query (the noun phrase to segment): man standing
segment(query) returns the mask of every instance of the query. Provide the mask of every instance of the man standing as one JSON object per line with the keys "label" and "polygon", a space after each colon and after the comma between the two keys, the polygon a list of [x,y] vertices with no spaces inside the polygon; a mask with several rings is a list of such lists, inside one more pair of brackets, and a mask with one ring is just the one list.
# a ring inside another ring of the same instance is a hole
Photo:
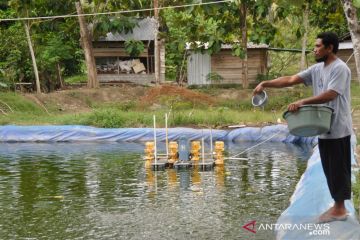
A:
{"label": "man standing", "polygon": [[261,82],[254,90],[254,95],[260,92],[267,87],[278,88],[290,86],[302,83],[313,86],[313,97],[302,99],[290,104],[287,109],[290,111],[297,111],[302,105],[309,104],[320,104],[328,106],[334,109],[334,114],[329,134],[328,132],[319,136],[318,143],[322,165],[331,195],[335,202],[333,206],[325,212],[319,218],[319,222],[323,223],[348,219],[344,201],[351,198],[351,148],[350,139],[352,132],[351,105],[350,90],[351,74],[350,70],[345,63],[336,56],[338,49],[339,43],[337,35],[331,32],[326,32],[318,35],[315,44],[314,52],[315,58],[318,63],[295,75],[282,77],[272,80]]}

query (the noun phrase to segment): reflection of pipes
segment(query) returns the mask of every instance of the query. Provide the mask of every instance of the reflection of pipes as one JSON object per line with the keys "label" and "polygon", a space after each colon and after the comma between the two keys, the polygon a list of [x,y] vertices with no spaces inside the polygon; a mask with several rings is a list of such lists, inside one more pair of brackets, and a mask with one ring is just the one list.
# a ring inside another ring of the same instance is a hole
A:
{"label": "reflection of pipes", "polygon": [[204,162],[205,160],[204,145],[204,138],[202,138],[202,143],[201,147],[202,151],[202,158],[203,166],[205,166]]}
{"label": "reflection of pipes", "polygon": [[213,159],[213,141],[212,134],[212,130],[210,127],[210,147],[211,155],[211,159]]}
{"label": "reflection of pipes", "polygon": [[155,181],[154,174],[152,170],[150,169],[152,168],[147,168],[146,171],[146,182],[149,187],[154,185]]}
{"label": "reflection of pipes", "polygon": [[155,165],[157,165],[157,146],[156,142],[157,144],[156,139],[156,117],[157,116],[153,115],[154,127],[154,151]]}
{"label": "reflection of pipes", "polygon": [[244,189],[248,190],[251,186],[250,187],[249,174],[249,165],[248,167],[249,162],[247,161],[246,160],[243,164],[243,169],[242,167],[240,171],[241,175],[241,182],[243,183]]}
{"label": "reflection of pipes", "polygon": [[182,189],[186,189],[189,188],[190,184],[190,171],[180,171],[179,174],[180,182],[180,186]]}
{"label": "reflection of pipes", "polygon": [[175,186],[177,183],[177,174],[175,170],[176,169],[169,169],[167,170],[168,178],[168,182],[170,186]]}
{"label": "reflection of pipes", "polygon": [[201,176],[199,172],[199,166],[197,165],[195,166],[194,167],[192,173],[191,179],[193,184],[196,185],[200,185],[201,181]]}
{"label": "reflection of pipes", "polygon": [[169,157],[169,152],[168,137],[168,117],[166,113],[165,114],[165,125],[166,137],[165,141],[166,139],[166,159],[170,158]]}
{"label": "reflection of pipes", "polygon": [[215,174],[216,188],[217,186],[218,190],[220,190],[224,187],[225,179],[225,170],[224,165],[218,165],[215,169]]}

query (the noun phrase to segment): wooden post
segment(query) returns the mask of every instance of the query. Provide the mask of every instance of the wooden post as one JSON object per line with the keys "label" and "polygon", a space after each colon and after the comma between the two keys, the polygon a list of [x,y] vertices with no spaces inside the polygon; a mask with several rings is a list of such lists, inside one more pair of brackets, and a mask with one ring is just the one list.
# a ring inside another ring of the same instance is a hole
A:
{"label": "wooden post", "polygon": [[84,16],[79,16],[83,14],[82,9],[80,2],[76,2],[75,4],[79,20],[80,28],[80,32],[83,50],[84,50],[86,66],[87,66],[87,71],[88,79],[87,86],[90,88],[95,88],[99,87],[99,84],[97,79],[96,66],[94,57],[93,53],[92,42],[90,36]]}
{"label": "wooden post", "polygon": [[247,52],[247,29],[246,18],[247,12],[246,5],[247,4],[242,1],[240,7],[240,29],[241,27],[242,37],[241,46],[245,54],[244,60],[243,58],[242,60],[242,85],[244,89],[248,88],[248,71]]}
{"label": "wooden post", "polygon": [[61,68],[60,63],[55,64],[57,65],[57,69],[56,73],[57,71],[57,75],[60,85],[61,90],[63,87],[64,89],[65,83],[64,85],[64,81],[61,74]]}
{"label": "wooden post", "polygon": [[155,80],[156,84],[160,84],[160,48],[158,38],[159,25],[159,21],[158,16],[159,18],[158,7],[158,0],[154,0],[154,15],[156,22],[156,29],[154,42],[154,46],[155,70]]}
{"label": "wooden post", "polygon": [[147,74],[151,73],[150,72],[150,63],[149,58],[150,50],[149,52],[150,48],[150,41],[148,41],[147,46],[147,54],[146,59],[147,57]]}

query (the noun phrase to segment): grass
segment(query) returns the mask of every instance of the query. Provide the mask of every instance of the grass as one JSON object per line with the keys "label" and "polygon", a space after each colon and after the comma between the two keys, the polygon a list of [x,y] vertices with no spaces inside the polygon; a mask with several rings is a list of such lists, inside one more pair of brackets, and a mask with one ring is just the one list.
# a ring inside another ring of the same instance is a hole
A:
{"label": "grass", "polygon": [[352,184],[353,198],[354,206],[358,214],[359,217],[360,215],[359,209],[360,205],[360,171],[357,171],[355,175],[356,180],[355,183]]}
{"label": "grass", "polygon": [[[0,94],[0,101],[4,101],[10,105],[14,112],[13,114],[7,109],[7,115],[0,115],[0,124],[42,125],[43,124],[81,124],[102,127],[116,128],[117,127],[152,127],[152,114],[157,115],[158,123],[160,127],[164,125],[163,115],[171,110],[172,108],[169,123],[173,126],[212,127],[223,127],[227,125],[241,124],[256,125],[261,125],[265,123],[275,123],[278,119],[282,119],[282,113],[285,111],[288,104],[301,98],[306,97],[311,95],[311,88],[300,87],[284,89],[267,89],[269,98],[264,110],[252,106],[250,101],[252,94],[252,90],[243,90],[235,88],[235,91],[240,90],[243,97],[235,99],[218,100],[214,106],[209,106],[199,103],[195,104],[185,100],[180,100],[175,96],[161,96],[156,100],[159,106],[156,110],[152,110],[150,106],[140,107],[136,99],[120,102],[105,103],[97,102],[79,92],[72,91],[67,93],[69,97],[83,102],[89,107],[93,109],[91,112],[83,113],[64,113],[59,111],[58,105],[54,102],[46,106],[50,112],[50,116],[41,107],[19,94],[10,92]],[[354,109],[360,109],[360,85],[355,82],[352,86],[352,101]],[[207,94],[216,99],[218,94],[221,94],[222,88],[203,88],[196,90]],[[0,105],[3,109],[7,108],[4,106]]]}
{"label": "grass", "polygon": [[353,83],[351,87],[352,103],[352,108],[358,111],[360,111],[360,84],[358,83]]}
{"label": "grass", "polygon": [[87,81],[87,75],[85,74],[81,74],[77,75],[68,77],[66,77],[64,81],[65,81],[65,83],[73,84],[78,83],[88,82]]}
{"label": "grass", "polygon": [[[22,113],[23,115],[30,114],[38,114],[42,112],[42,111],[38,106],[38,105],[31,101],[23,97],[23,96],[13,92],[2,92],[4,93],[0,93],[0,103],[1,109],[9,114],[11,113],[11,110],[15,112],[16,113]],[[10,108],[7,106],[11,106],[10,107],[11,109],[8,109]]]}
{"label": "grass", "polygon": [[[49,115],[44,112],[40,112],[37,114],[29,114],[15,113],[4,117],[0,117],[0,124],[3,125],[7,124],[32,125],[68,125],[77,124],[108,128],[139,127],[153,127],[153,115],[156,115],[158,127],[165,127],[164,116],[168,112],[163,110],[157,111],[142,111],[103,109],[98,109],[89,113],[71,114],[53,114]],[[193,109],[172,111],[170,114],[168,124],[174,127],[184,126],[222,128],[228,125],[241,124],[251,124],[255,125],[261,123],[275,123],[278,118],[281,118],[281,112],[269,112],[257,110],[241,112],[225,108],[213,108],[211,109]]]}

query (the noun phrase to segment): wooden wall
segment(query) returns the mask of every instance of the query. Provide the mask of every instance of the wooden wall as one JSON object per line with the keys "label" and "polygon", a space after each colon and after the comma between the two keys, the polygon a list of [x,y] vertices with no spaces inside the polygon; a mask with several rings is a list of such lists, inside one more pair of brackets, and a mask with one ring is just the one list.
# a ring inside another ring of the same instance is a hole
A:
{"label": "wooden wall", "polygon": [[[94,41],[93,46],[94,58],[105,57],[125,57],[129,58],[128,54],[124,48],[124,42],[118,41],[120,42]],[[145,47],[144,51],[137,57],[145,58],[149,59],[148,67],[151,75],[154,71],[154,50],[152,46],[148,47],[148,44],[144,43]],[[165,62],[165,43],[159,42],[161,43],[160,48],[160,81],[163,82],[165,81],[165,73],[166,69]]]}
{"label": "wooden wall", "polygon": [[[218,53],[211,56],[211,72],[221,75],[224,79],[218,83],[225,84],[242,84],[242,60],[238,57],[232,55],[232,49],[223,49]],[[248,49],[248,83],[255,83],[257,78],[258,74],[266,74],[267,68],[267,56],[266,49]]]}
{"label": "wooden wall", "polygon": [[[345,62],[347,62],[347,64],[351,71],[351,74],[352,80],[357,80],[357,74],[355,60],[354,56],[350,57],[352,55],[353,51],[352,49],[340,49],[337,54],[337,56]],[[350,61],[349,59],[350,58]]]}

